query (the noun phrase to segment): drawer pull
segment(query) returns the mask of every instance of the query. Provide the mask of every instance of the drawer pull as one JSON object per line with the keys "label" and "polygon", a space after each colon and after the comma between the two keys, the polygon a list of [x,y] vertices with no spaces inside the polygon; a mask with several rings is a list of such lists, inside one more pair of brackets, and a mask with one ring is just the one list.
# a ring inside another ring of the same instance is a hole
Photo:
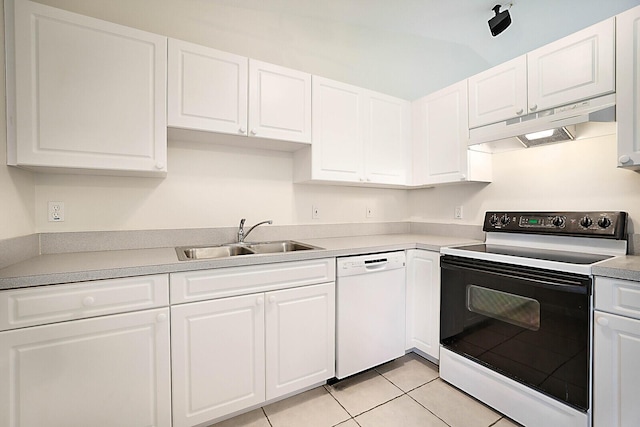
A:
{"label": "drawer pull", "polygon": [[607,318],[603,317],[598,317],[597,319],[597,323],[601,326],[606,327],[609,325],[609,321]]}
{"label": "drawer pull", "polygon": [[166,321],[167,319],[167,315],[165,313],[161,313],[157,315],[157,321],[158,323],[162,323]]}
{"label": "drawer pull", "polygon": [[82,303],[85,307],[89,307],[94,305],[95,303],[95,298],[90,296],[86,296],[82,301]]}
{"label": "drawer pull", "polygon": [[260,306],[261,305],[265,302],[264,301],[262,297],[260,297],[256,299],[256,305]]}

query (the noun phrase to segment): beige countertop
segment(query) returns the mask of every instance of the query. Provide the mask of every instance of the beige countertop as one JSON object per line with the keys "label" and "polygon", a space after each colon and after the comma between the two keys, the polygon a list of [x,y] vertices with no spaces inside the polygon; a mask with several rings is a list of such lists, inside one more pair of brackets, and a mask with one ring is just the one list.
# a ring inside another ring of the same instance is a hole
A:
{"label": "beige countertop", "polygon": [[179,261],[174,247],[163,248],[66,253],[41,255],[9,266],[0,270],[0,290],[25,287],[153,274],[226,267],[261,264],[362,254],[415,248],[435,251],[439,251],[441,247],[477,243],[477,240],[456,237],[414,234],[379,235],[313,239],[298,240],[323,249],[274,254],[260,254],[203,260]]}

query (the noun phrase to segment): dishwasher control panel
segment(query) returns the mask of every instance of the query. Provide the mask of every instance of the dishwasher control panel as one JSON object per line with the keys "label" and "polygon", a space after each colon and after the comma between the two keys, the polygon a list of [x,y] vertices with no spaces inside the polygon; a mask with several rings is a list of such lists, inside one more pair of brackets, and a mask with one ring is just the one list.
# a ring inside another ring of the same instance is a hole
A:
{"label": "dishwasher control panel", "polygon": [[365,274],[401,268],[405,268],[406,262],[405,251],[398,251],[396,252],[390,252],[337,258],[337,276],[346,276],[360,274]]}

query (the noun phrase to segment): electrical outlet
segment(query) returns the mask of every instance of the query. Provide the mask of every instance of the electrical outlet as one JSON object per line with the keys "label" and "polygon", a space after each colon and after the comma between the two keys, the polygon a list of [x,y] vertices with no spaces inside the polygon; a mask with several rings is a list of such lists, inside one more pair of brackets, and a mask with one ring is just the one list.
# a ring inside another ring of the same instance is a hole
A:
{"label": "electrical outlet", "polygon": [[53,202],[51,200],[48,204],[48,222],[64,222],[65,218],[64,213],[65,215],[64,206],[64,202]]}
{"label": "electrical outlet", "polygon": [[372,207],[366,207],[366,218],[373,218],[374,216],[374,211]]}
{"label": "electrical outlet", "polygon": [[320,219],[320,212],[319,207],[314,205],[313,207],[312,205],[312,219]]}
{"label": "electrical outlet", "polygon": [[454,210],[454,218],[457,219],[463,219],[463,206],[456,206]]}

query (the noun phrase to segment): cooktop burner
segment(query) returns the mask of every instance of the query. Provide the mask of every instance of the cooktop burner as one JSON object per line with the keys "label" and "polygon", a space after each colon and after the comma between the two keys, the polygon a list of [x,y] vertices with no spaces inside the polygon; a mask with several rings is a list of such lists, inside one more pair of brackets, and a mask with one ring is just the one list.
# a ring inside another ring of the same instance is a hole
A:
{"label": "cooktop burner", "polygon": [[614,257],[609,255],[600,255],[574,252],[531,248],[515,246],[508,246],[487,244],[469,245],[468,246],[458,247],[457,250],[469,251],[482,253],[503,255],[526,258],[544,260],[572,264],[577,264],[588,265]]}

